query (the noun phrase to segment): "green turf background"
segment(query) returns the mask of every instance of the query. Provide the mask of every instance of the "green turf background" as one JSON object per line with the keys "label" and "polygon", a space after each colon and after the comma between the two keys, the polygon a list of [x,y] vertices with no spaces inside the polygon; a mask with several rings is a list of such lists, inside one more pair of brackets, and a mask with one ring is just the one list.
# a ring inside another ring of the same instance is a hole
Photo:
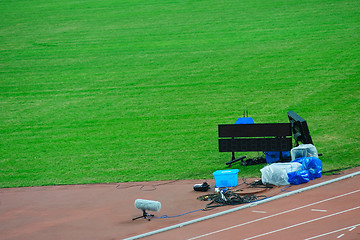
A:
{"label": "green turf background", "polygon": [[[257,123],[276,122],[287,122],[287,111],[292,110],[307,120],[315,145],[323,156],[324,170],[359,165],[359,109],[360,5],[358,0],[230,0],[226,1],[218,0],[64,0],[60,1],[40,0],[1,0],[0,5],[0,187],[85,183],[210,178],[215,170],[226,168],[225,162],[231,159],[231,153],[219,153],[217,143],[217,124],[234,123],[246,108]],[[240,170],[239,176],[260,176],[261,165],[245,167],[233,165]]]}

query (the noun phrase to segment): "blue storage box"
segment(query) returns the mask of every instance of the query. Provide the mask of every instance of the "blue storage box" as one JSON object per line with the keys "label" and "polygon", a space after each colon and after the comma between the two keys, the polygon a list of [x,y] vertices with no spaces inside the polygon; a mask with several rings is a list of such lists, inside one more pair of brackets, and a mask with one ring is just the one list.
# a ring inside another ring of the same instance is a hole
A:
{"label": "blue storage box", "polygon": [[236,124],[254,124],[254,122],[252,118],[253,117],[241,117],[240,119],[239,117],[235,123]]}
{"label": "blue storage box", "polygon": [[[280,152],[264,152],[266,157],[266,162],[268,163],[272,163],[276,162],[280,160]],[[290,151],[283,151],[282,153],[282,157],[285,158],[289,158],[290,156]]]}
{"label": "blue storage box", "polygon": [[215,180],[216,187],[234,187],[238,185],[238,175],[239,169],[231,169],[229,170],[218,170],[213,173]]}

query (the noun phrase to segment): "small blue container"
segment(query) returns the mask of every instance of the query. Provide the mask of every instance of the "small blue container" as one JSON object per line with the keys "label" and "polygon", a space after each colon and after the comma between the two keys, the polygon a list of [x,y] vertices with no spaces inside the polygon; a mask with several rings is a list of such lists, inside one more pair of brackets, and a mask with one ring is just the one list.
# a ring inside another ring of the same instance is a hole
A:
{"label": "small blue container", "polygon": [[215,180],[216,187],[222,188],[223,187],[234,187],[238,185],[238,175],[239,169],[231,169],[229,170],[218,170],[213,173]]}
{"label": "small blue container", "polygon": [[254,124],[254,122],[252,118],[253,117],[241,117],[240,119],[239,117],[235,123],[236,124]]}
{"label": "small blue container", "polygon": [[[266,162],[268,163],[272,163],[276,162],[280,160],[280,152],[264,152],[266,157]],[[289,158],[290,156],[290,152],[288,151],[283,151],[282,154],[283,158]]]}

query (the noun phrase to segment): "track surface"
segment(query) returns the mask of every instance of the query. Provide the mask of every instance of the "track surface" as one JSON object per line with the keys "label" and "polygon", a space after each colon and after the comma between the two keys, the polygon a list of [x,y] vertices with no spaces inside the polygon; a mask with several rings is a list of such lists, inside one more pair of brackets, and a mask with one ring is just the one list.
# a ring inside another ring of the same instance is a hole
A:
{"label": "track surface", "polygon": [[[154,231],[222,212],[235,208],[231,206],[220,207],[210,211],[200,211],[207,203],[196,199],[205,193],[193,191],[192,186],[205,180],[185,180],[181,181],[126,183],[38,187],[0,189],[0,240],[45,239],[60,239],[95,240],[123,239]],[[147,237],[145,239],[253,239],[360,239],[360,225],[359,214],[360,198],[359,191],[360,187],[359,176],[344,180],[301,193],[197,223]],[[158,217],[164,215],[175,216],[195,210],[199,211],[172,218],[154,219],[150,221],[142,219],[131,221],[135,217],[142,215],[141,211],[134,207],[134,201],[139,198],[160,201],[162,205],[160,212],[154,214]],[[342,172],[341,175],[325,176],[305,184],[289,187],[285,191],[292,191],[330,180],[351,173],[360,171],[360,167]],[[279,187],[259,193],[269,196],[275,196],[285,193]],[[259,191],[255,189],[244,189],[244,193],[255,193]],[[208,183],[214,187],[214,179],[209,179]],[[240,188],[247,185],[240,184]]]}
{"label": "track surface", "polygon": [[360,175],[301,193],[249,208],[197,223],[152,236],[145,239],[147,239],[244,239],[248,240],[253,239],[360,239]]}

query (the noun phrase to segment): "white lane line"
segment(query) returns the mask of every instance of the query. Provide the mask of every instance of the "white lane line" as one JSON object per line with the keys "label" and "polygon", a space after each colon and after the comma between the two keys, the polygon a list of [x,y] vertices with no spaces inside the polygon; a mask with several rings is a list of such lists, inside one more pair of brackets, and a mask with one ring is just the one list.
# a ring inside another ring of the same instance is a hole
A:
{"label": "white lane line", "polygon": [[248,238],[247,238],[243,240],[248,240],[264,236],[274,233],[289,229],[295,227],[299,226],[316,221],[320,220],[334,216],[344,213],[352,211],[358,209],[360,209],[360,206],[357,207],[349,209],[343,211],[328,215],[318,218],[303,222],[296,224],[283,228],[279,229],[269,232],[261,234]]}
{"label": "white lane line", "polygon": [[278,213],[264,217],[247,222],[243,223],[237,225],[222,229],[212,232],[202,235],[191,238],[187,239],[189,240],[192,240],[197,239],[211,235],[225,231],[229,230],[249,224],[263,220],[273,217],[277,216],[291,212],[305,208],[311,206],[321,203],[336,199],[342,197],[359,192],[360,192],[360,190],[356,190],[351,192],[340,195],[326,199],[316,202],[306,205],[292,209],[288,210]]}
{"label": "white lane line", "polygon": [[321,237],[335,233],[349,229],[349,231],[351,231],[357,227],[358,226],[360,226],[360,224],[356,224],[356,225],[351,226],[340,229],[326,233],[320,235],[314,236],[306,239],[304,240],[309,240]]}
{"label": "white lane line", "polygon": [[342,234],[337,237],[338,239],[344,236],[346,234]]}
{"label": "white lane line", "polygon": [[355,229],[356,229],[356,227],[360,225],[360,224],[354,226],[350,229],[348,230],[351,231]]}
{"label": "white lane line", "polygon": [[266,213],[266,211],[258,211],[254,210],[251,212],[258,213]]}
{"label": "white lane line", "polygon": [[311,209],[311,211],[320,212],[327,212],[327,210],[315,209]]}

